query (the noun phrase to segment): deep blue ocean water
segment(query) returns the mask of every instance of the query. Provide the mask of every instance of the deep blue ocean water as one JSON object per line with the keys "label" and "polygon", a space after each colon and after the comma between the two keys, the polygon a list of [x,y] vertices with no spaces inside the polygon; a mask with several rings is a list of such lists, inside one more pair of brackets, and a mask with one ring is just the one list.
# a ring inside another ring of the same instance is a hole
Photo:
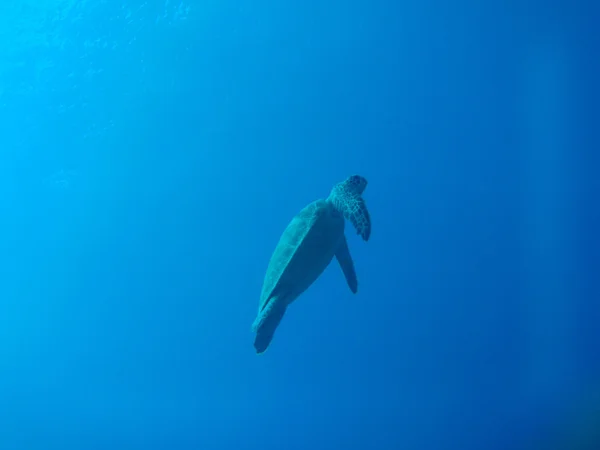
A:
{"label": "deep blue ocean water", "polygon": [[[75,449],[248,449],[381,449],[472,450],[585,448],[564,443],[573,423],[590,422],[600,392],[600,257],[598,79],[597,6],[592,2],[303,1],[299,2],[164,0],[4,0],[0,14],[0,450]],[[346,227],[359,281],[359,292],[353,296],[335,263],[291,306],[266,353],[255,355],[251,330],[268,261],[287,222],[307,203],[327,196],[332,186],[354,173],[370,181],[364,194],[374,226],[367,244]]]}

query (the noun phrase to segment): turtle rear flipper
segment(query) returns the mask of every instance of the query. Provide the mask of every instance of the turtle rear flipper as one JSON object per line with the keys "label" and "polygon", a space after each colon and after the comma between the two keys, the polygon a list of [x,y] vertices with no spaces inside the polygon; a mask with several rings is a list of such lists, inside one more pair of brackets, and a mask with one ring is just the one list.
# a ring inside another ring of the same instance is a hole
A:
{"label": "turtle rear flipper", "polygon": [[272,340],[275,332],[284,315],[287,308],[283,302],[279,301],[274,304],[269,313],[262,322],[260,326],[256,331],[256,336],[254,342],[254,347],[258,355],[266,351]]}

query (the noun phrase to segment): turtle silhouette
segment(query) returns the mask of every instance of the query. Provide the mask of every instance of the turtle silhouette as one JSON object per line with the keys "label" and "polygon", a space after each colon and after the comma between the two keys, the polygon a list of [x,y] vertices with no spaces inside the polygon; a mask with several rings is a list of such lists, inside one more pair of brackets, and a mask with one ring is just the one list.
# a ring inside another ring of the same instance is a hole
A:
{"label": "turtle silhouette", "polygon": [[257,354],[263,353],[268,347],[289,305],[309,287],[319,277],[335,256],[343,272],[350,290],[356,294],[358,287],[357,277],[344,232],[346,218],[350,221],[364,241],[368,241],[371,231],[370,217],[362,195],[367,185],[367,180],[361,176],[353,175],[334,186],[327,199],[319,199],[307,205],[290,222],[280,238],[268,265],[263,284],[257,316],[252,326],[252,331],[256,333],[254,345]]}

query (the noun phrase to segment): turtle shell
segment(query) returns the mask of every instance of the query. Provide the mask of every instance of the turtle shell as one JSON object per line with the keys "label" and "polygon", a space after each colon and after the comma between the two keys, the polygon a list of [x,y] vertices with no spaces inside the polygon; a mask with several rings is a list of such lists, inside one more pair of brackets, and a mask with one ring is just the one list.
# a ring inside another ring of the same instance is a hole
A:
{"label": "turtle shell", "polygon": [[[272,302],[284,301],[286,307],[308,288],[320,275],[331,261],[344,235],[344,217],[329,201],[321,199],[309,204],[296,215],[284,231],[271,258],[266,272],[259,304],[259,320],[262,312],[271,309],[266,307]],[[256,322],[254,328],[258,328],[261,324]]]}

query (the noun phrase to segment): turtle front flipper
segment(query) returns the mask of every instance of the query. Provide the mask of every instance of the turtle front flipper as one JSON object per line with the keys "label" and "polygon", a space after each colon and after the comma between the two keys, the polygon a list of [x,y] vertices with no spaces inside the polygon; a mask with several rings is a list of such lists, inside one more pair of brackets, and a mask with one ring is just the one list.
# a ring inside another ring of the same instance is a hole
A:
{"label": "turtle front flipper", "polygon": [[360,236],[367,242],[371,233],[371,222],[369,213],[362,195],[367,185],[367,179],[358,175],[353,175],[344,181],[335,185],[330,194],[328,199],[332,202],[336,209],[342,213],[345,218],[351,222]]}
{"label": "turtle front flipper", "polygon": [[358,283],[354,265],[345,236],[343,236],[339,246],[335,254],[337,260],[343,272],[350,290],[354,293],[357,293],[357,289]]}
{"label": "turtle front flipper", "polygon": [[347,203],[347,208],[344,212],[344,216],[351,222],[360,236],[367,242],[371,233],[371,222],[369,213],[363,198],[359,197],[352,197]]}

